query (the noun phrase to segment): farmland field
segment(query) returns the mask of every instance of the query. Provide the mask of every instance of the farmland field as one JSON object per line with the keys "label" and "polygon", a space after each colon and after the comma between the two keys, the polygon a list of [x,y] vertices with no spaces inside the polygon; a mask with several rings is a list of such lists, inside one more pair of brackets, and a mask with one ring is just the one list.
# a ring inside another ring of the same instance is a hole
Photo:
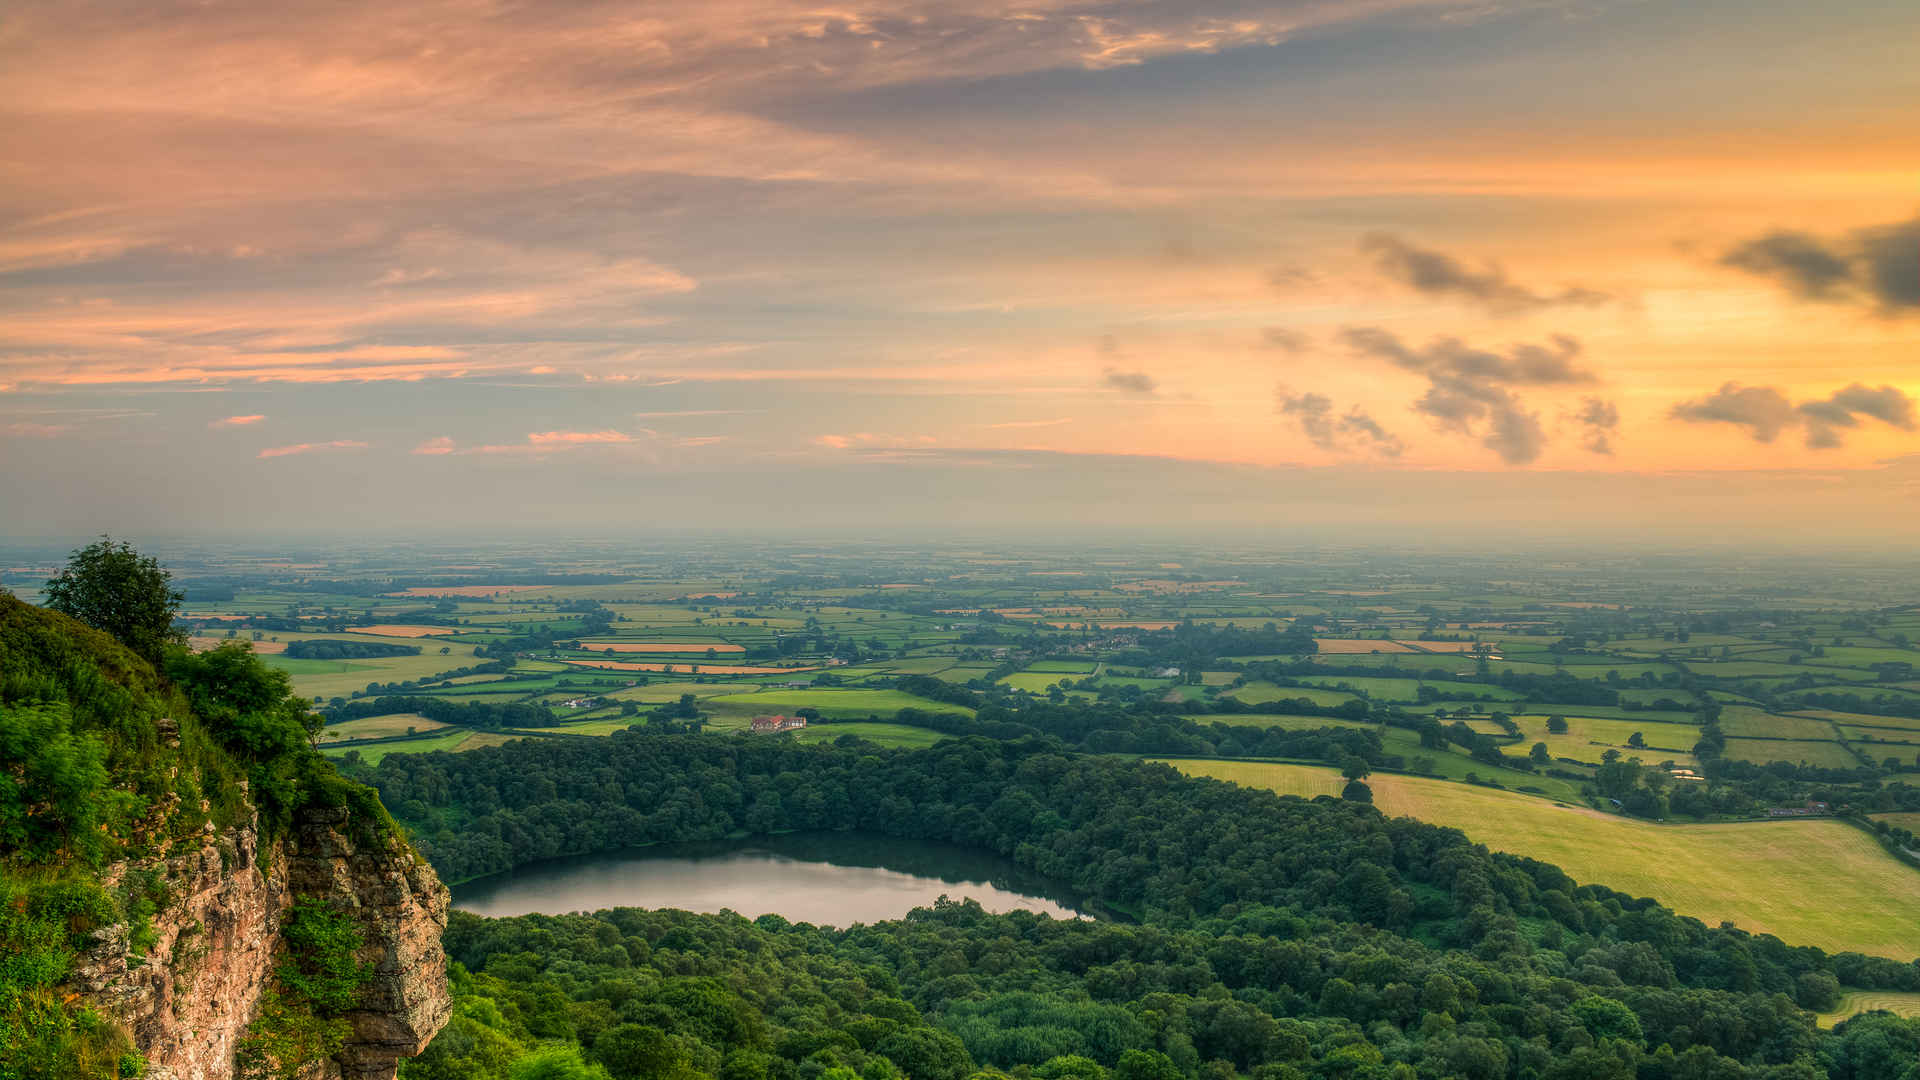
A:
{"label": "farmland field", "polygon": [[890,716],[904,708],[914,708],[936,713],[945,712],[973,716],[973,710],[962,706],[945,704],[891,689],[773,689],[752,693],[726,694],[709,699],[709,704],[717,708],[760,713],[789,712],[802,708],[817,708],[823,716],[841,717]]}
{"label": "farmland field", "polygon": [[743,646],[722,641],[641,642],[623,641],[584,641],[579,642],[581,650],[590,652],[639,653],[702,653],[710,651],[720,654],[739,654],[745,651]]}
{"label": "farmland field", "polygon": [[1845,993],[1836,1009],[1818,1014],[1817,1020],[1821,1027],[1832,1027],[1840,1021],[1861,1013],[1882,1010],[1906,1017],[1920,1017],[1920,993],[1893,991],[1851,991]]}
{"label": "farmland field", "polygon": [[362,718],[328,725],[322,733],[322,741],[388,737],[404,735],[409,727],[419,733],[442,730],[445,726],[414,713],[402,713]]}
{"label": "farmland field", "polygon": [[1861,764],[1858,758],[1837,742],[1806,741],[1742,738],[1729,738],[1725,750],[1727,757],[1758,763],[1777,761],[1796,763],[1804,762],[1817,767],[1836,768],[1857,768]]}
{"label": "farmland field", "polygon": [[928,747],[948,736],[923,728],[880,722],[836,722],[811,725],[787,736],[797,741],[812,743],[831,741],[845,735],[855,735],[882,745],[913,748]]}
{"label": "farmland field", "polygon": [[1256,705],[1285,700],[1306,700],[1320,706],[1336,706],[1357,699],[1355,695],[1347,692],[1315,687],[1284,687],[1262,682],[1251,682],[1239,688],[1223,692],[1223,696],[1228,696],[1252,705]]}
{"label": "farmland field", "polygon": [[[1599,882],[1636,895],[1646,895],[1711,925],[1729,919],[1749,931],[1774,934],[1789,942],[1909,960],[1920,954],[1920,872],[1891,858],[1871,837],[1839,821],[1815,820],[1699,825],[1658,825],[1555,804],[1536,798],[1453,782],[1377,774],[1367,779],[1381,811],[1454,827],[1489,847],[1554,863],[1581,882]],[[1297,795],[1338,794],[1345,781],[1331,768],[1242,762],[1181,760],[1172,763],[1179,771]]]}
{"label": "farmland field", "polygon": [[[1520,748],[1527,748],[1537,742],[1545,742],[1552,757],[1598,764],[1607,750],[1616,749],[1625,757],[1639,757],[1645,762],[1672,760],[1682,764],[1695,764],[1690,748],[1699,740],[1700,730],[1694,726],[1614,718],[1564,715],[1569,730],[1563,734],[1549,733],[1547,715],[1527,714],[1512,717],[1524,733]],[[1642,734],[1647,747],[1635,748],[1627,744],[1634,733]]]}

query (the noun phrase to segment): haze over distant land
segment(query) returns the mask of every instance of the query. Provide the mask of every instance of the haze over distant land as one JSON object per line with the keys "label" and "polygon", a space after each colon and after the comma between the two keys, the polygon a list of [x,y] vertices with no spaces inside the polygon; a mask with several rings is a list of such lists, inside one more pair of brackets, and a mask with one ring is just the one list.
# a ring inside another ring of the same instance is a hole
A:
{"label": "haze over distant land", "polygon": [[761,0],[695,5],[213,5],[15,3],[0,48],[0,462],[7,537],[490,530],[1223,528],[1462,536],[1877,544],[1913,538],[1920,518],[1920,141],[1919,6],[1879,3],[1388,0],[924,2],[889,0],[839,10]]}

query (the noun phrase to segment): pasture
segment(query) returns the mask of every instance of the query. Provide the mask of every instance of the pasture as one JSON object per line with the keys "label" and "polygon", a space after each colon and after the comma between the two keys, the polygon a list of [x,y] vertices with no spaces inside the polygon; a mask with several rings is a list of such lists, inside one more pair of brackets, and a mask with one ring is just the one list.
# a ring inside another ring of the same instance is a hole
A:
{"label": "pasture", "polygon": [[815,708],[825,717],[863,718],[870,716],[889,717],[905,707],[919,709],[932,713],[957,713],[971,717],[975,712],[971,708],[934,701],[893,689],[840,688],[812,688],[808,689],[770,689],[752,693],[731,693],[709,698],[706,704],[712,708],[757,715],[782,712],[791,713],[801,708]]}
{"label": "pasture", "polygon": [[1830,1028],[1841,1021],[1862,1013],[1883,1010],[1904,1017],[1920,1017],[1920,993],[1893,991],[1847,991],[1834,1010],[1817,1014],[1817,1021],[1821,1027]]}
{"label": "pasture", "polygon": [[355,719],[328,725],[321,733],[322,741],[403,736],[411,728],[418,734],[442,730],[447,726],[432,721],[416,713],[398,713]]}
{"label": "pasture", "polygon": [[[1457,828],[1487,847],[1554,863],[1576,879],[1658,899],[1676,911],[1714,925],[1725,919],[1753,932],[1774,934],[1786,942],[1909,960],[1920,954],[1920,872],[1893,859],[1867,834],[1836,820],[1805,820],[1698,825],[1660,825],[1553,803],[1521,794],[1426,778],[1376,774],[1367,780],[1381,811]],[[1337,795],[1345,781],[1331,768],[1244,762],[1183,760],[1171,762],[1180,771],[1302,796]]]}
{"label": "pasture", "polygon": [[874,722],[836,722],[816,724],[794,732],[787,736],[799,742],[811,743],[830,742],[844,735],[855,735],[884,746],[915,748],[927,747],[948,736],[927,729],[897,724]]}
{"label": "pasture", "polygon": [[1773,761],[1804,763],[1818,767],[1850,769],[1861,767],[1861,761],[1838,742],[1774,739],[1728,738],[1725,752],[1728,757],[1761,764]]}
{"label": "pasture", "polygon": [[[1618,750],[1624,757],[1638,757],[1644,762],[1673,761],[1690,765],[1696,763],[1690,749],[1699,739],[1700,732],[1696,726],[1602,717],[1565,715],[1568,731],[1562,735],[1548,732],[1548,714],[1526,714],[1512,717],[1524,735],[1517,749],[1525,750],[1538,742],[1546,743],[1549,753],[1557,759],[1565,758],[1590,764],[1599,764],[1608,749]],[[1635,748],[1627,745],[1635,733],[1642,734],[1647,747]]]}

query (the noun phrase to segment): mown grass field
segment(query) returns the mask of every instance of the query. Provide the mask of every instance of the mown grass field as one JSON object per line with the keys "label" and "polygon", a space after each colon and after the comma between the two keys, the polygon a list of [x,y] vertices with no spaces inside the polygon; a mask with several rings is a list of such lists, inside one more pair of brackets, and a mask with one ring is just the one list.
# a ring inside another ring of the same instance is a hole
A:
{"label": "mown grass field", "polygon": [[1892,991],[1851,991],[1844,994],[1837,1008],[1831,1011],[1817,1014],[1817,1021],[1821,1027],[1830,1028],[1840,1021],[1865,1012],[1883,1010],[1905,1017],[1920,1017],[1920,993]]}
{"label": "mown grass field", "polygon": [[[1645,764],[1670,760],[1690,766],[1696,762],[1689,749],[1699,740],[1699,729],[1695,726],[1602,717],[1565,715],[1569,730],[1562,735],[1548,732],[1549,715],[1529,714],[1512,717],[1525,736],[1514,752],[1530,749],[1535,742],[1545,742],[1552,757],[1598,764],[1608,749],[1618,750],[1624,757],[1639,757]],[[1642,733],[1647,748],[1634,748],[1627,744],[1635,732]]]}
{"label": "mown grass field", "polygon": [[800,708],[817,708],[822,716],[860,718],[875,715],[887,717],[904,708],[914,708],[932,712],[947,712],[973,716],[973,710],[963,706],[941,703],[893,689],[846,689],[819,688],[815,689],[771,689],[753,693],[724,694],[707,700],[710,707],[755,713],[792,712]]}
{"label": "mown grass field", "polygon": [[[1458,828],[1477,843],[1556,864],[1576,879],[1655,898],[1675,910],[1714,925],[1726,919],[1750,931],[1774,934],[1789,943],[1910,960],[1920,953],[1920,873],[1889,856],[1870,835],[1835,820],[1807,820],[1700,825],[1660,825],[1552,803],[1538,798],[1447,781],[1377,774],[1367,780],[1382,811]],[[1171,763],[1183,772],[1304,796],[1339,793],[1345,781],[1331,768],[1242,762],[1182,760]]]}
{"label": "mown grass field", "polygon": [[416,713],[398,713],[350,720],[326,726],[322,734],[323,740],[339,740],[389,737],[405,735],[410,727],[420,734],[440,730],[446,726],[427,719]]}
{"label": "mown grass field", "polygon": [[1223,696],[1229,696],[1251,705],[1257,705],[1284,700],[1306,700],[1320,706],[1336,706],[1356,699],[1356,695],[1347,692],[1315,687],[1283,687],[1261,681],[1254,681],[1234,690],[1223,692]]}
{"label": "mown grass field", "polygon": [[1808,764],[1819,767],[1852,769],[1860,767],[1860,760],[1837,742],[1772,739],[1728,738],[1725,753],[1729,757],[1756,763],[1778,761]]}
{"label": "mown grass field", "polygon": [[927,747],[948,736],[926,729],[887,723],[859,722],[837,722],[812,725],[788,736],[798,741],[811,743],[829,742],[844,735],[856,735],[882,745],[912,748]]}

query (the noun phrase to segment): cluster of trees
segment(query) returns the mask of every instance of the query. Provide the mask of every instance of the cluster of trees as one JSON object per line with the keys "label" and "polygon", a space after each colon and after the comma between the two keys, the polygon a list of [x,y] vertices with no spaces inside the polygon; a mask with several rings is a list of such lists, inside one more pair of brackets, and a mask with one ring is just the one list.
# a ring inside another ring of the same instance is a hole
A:
{"label": "cluster of trees", "polygon": [[287,642],[283,655],[295,659],[330,660],[347,660],[420,655],[421,646],[396,643],[341,641],[322,639],[304,639]]}
{"label": "cluster of trees", "polygon": [[[1062,923],[951,904],[897,923],[840,931],[671,913],[482,922],[457,918],[447,937],[451,954],[477,974],[461,977],[505,1047],[559,1038],[616,1077],[691,1074],[803,1080],[839,1068],[860,1076],[965,1077],[975,1070],[1029,1068],[1037,1078],[1519,1077],[1582,1080],[1863,1077],[1920,1040],[1920,1023],[1872,1017],[1824,1034],[1807,1010],[1831,1007],[1842,985],[1920,990],[1920,966],[1851,954],[1833,956],[1677,916],[1653,903],[1574,883],[1548,864],[1486,853],[1453,830],[1385,817],[1352,802],[1298,800],[1181,775],[1163,766],[1068,756],[1046,741],[951,740],[924,752],[683,736],[616,735],[597,745],[545,740],[455,754],[390,756],[364,774],[413,830],[423,850],[450,880],[542,858],[664,841],[799,829],[853,829],[985,847],[1141,919],[1141,925]],[[682,978],[713,979],[740,1002],[703,1000],[697,1015],[758,1015],[764,1034],[707,1040],[707,1021],[655,1001]],[[496,1036],[473,1030],[423,1058],[420,1076],[491,1075],[470,1055]],[[667,1072],[619,1072],[615,1047],[643,1044]],[[955,1041],[887,1042],[922,1019]],[[903,998],[915,1011],[874,1012],[870,997]],[[795,987],[795,965],[826,982]]]}

